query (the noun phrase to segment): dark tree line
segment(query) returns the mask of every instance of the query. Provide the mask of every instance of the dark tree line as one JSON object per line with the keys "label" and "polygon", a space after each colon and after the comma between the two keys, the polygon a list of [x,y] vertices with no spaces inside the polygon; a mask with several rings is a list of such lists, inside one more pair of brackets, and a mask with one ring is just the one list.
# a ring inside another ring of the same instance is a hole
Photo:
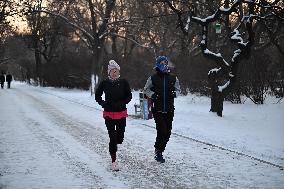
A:
{"label": "dark tree line", "polygon": [[[128,78],[133,89],[142,89],[148,73],[152,72],[156,56],[161,54],[169,56],[173,70],[179,77],[184,93],[193,92],[208,96],[213,94],[211,110],[215,112],[222,106],[224,98],[235,103],[242,103],[245,96],[258,104],[263,103],[267,94],[283,97],[284,68],[283,63],[283,5],[282,1],[250,1],[238,0],[188,1],[114,0],[105,1],[77,0],[73,1],[67,0],[58,1],[52,0],[47,2],[42,0],[26,0],[18,5],[12,4],[8,6],[22,8],[18,15],[27,22],[27,32],[13,35],[7,35],[1,46],[6,49],[0,55],[7,58],[12,58],[5,69],[12,69],[17,78],[29,81],[45,86],[59,86],[94,89],[96,83],[106,75],[106,67],[109,59],[116,59],[122,67],[122,76]],[[221,25],[221,33],[216,32],[217,25]],[[9,24],[0,27],[7,31]]]}

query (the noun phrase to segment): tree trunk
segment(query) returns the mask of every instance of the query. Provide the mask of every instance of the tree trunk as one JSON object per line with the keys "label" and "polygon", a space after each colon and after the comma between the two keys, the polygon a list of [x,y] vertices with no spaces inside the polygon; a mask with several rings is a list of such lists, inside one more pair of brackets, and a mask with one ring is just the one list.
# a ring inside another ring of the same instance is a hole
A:
{"label": "tree trunk", "polygon": [[212,112],[216,112],[218,116],[222,117],[223,105],[224,98],[223,97],[223,93],[218,90],[218,82],[216,80],[212,80],[211,82],[210,80],[211,88],[211,106],[210,111]]}
{"label": "tree trunk", "polygon": [[91,78],[91,95],[93,95],[95,91],[96,87],[96,84],[100,83],[102,79],[103,73],[103,45],[95,45],[93,49],[93,53],[91,65],[91,71],[92,69]]}
{"label": "tree trunk", "polygon": [[35,56],[36,70],[35,70],[36,72],[35,77],[36,77],[35,79],[37,83],[37,85],[41,85],[42,83],[41,65],[41,56],[39,44],[36,36],[35,38],[35,43],[34,41],[35,47],[34,45],[35,51]]}
{"label": "tree trunk", "polygon": [[93,50],[93,53],[91,63],[91,88],[90,86],[91,90],[91,97],[94,93],[96,88],[96,84],[99,82],[97,81],[98,75],[98,52],[97,50]]}

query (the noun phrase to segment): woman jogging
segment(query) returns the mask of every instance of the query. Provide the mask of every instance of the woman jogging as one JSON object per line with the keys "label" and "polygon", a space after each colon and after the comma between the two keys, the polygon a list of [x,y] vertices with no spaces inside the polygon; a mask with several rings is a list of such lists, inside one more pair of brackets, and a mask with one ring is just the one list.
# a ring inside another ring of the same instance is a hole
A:
{"label": "woman jogging", "polygon": [[[116,159],[117,154],[117,144],[122,144],[124,139],[124,135],[126,124],[126,117],[128,116],[126,106],[131,100],[132,96],[129,84],[127,80],[120,78],[120,67],[114,60],[110,60],[108,66],[107,74],[108,72],[108,78],[102,81],[98,86],[95,93],[95,98],[98,103],[104,108],[103,115],[108,132],[110,141],[109,142],[109,152],[111,157],[112,163],[112,168],[115,172],[119,170]],[[105,98],[103,101],[102,96],[103,92],[105,94]]]}

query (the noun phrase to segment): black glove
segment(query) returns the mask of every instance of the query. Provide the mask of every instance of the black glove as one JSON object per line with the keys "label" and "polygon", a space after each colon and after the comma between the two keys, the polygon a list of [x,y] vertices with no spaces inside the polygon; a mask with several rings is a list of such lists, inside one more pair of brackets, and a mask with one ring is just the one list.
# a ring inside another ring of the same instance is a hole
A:
{"label": "black glove", "polygon": [[152,100],[155,101],[159,98],[158,94],[156,93],[154,93],[151,97]]}
{"label": "black glove", "polygon": [[100,105],[103,107],[101,108],[106,108],[106,102],[104,101],[102,101]]}
{"label": "black glove", "polygon": [[176,96],[176,92],[175,91],[171,91],[170,96],[174,98],[178,97]]}

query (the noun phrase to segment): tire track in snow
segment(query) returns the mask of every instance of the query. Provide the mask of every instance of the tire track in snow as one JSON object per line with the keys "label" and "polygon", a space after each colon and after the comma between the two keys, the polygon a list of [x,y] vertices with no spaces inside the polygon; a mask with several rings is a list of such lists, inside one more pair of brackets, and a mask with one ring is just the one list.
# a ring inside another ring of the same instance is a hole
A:
{"label": "tire track in snow", "polygon": [[[62,159],[67,168],[71,171],[72,174],[86,181],[86,182],[81,184],[83,188],[111,188],[108,183],[104,182],[104,179],[100,176],[99,176],[94,168],[83,161],[69,150],[64,143],[60,139],[60,137],[54,136],[49,133],[52,129],[49,125],[38,121],[37,118],[34,118],[33,115],[26,114],[25,112],[21,112],[25,124],[32,134],[42,142],[47,148],[51,156],[55,155],[61,159]],[[13,94],[22,99],[24,94],[25,98],[23,99],[31,99],[32,103],[40,112],[46,114],[51,111],[54,111],[54,108],[46,104],[41,102],[39,99],[32,96],[22,91],[21,92],[21,97],[19,95],[19,90]],[[69,122],[57,122],[56,124],[59,128],[65,124],[69,124]],[[53,116],[56,116],[57,112],[54,112]]]}
{"label": "tire track in snow", "polygon": [[[181,134],[173,132],[172,131],[172,135],[193,141],[197,143],[203,144],[212,147],[217,148],[221,150],[229,152],[241,156],[252,159],[252,160],[278,168],[282,171],[284,170],[284,166],[274,163],[265,160],[257,157],[240,152],[236,150],[234,150],[220,146],[221,145],[216,145],[212,143],[204,141],[199,140],[191,137],[185,136]],[[85,107],[99,111],[101,111],[101,109],[100,109],[77,102],[73,100],[67,99],[60,96],[43,91],[39,89],[37,89],[39,92],[54,96],[55,96],[63,100],[71,102],[82,106]],[[148,128],[155,129],[155,127],[147,124],[140,124]],[[135,117],[130,115],[129,118],[130,119],[135,119]]]}
{"label": "tire track in snow", "polygon": [[82,178],[87,181],[89,181],[84,183],[84,187],[91,188],[108,188],[107,185],[102,182],[102,178],[98,176],[84,163],[77,159],[73,156],[70,154],[69,150],[65,148],[61,141],[54,137],[49,135],[41,129],[41,123],[38,122],[33,119],[29,118],[25,119],[29,123],[28,127],[33,134],[35,136],[42,141],[49,150],[50,154],[55,154],[62,159],[69,169],[71,170],[72,174],[76,175],[78,177]]}
{"label": "tire track in snow", "polygon": [[[120,158],[121,162],[124,166],[120,172],[114,173],[115,175],[123,178],[131,183],[131,188],[149,188],[150,185],[152,189],[153,188],[188,188],[188,183],[187,179],[180,180],[173,176],[171,173],[173,170],[166,167],[160,170],[161,165],[156,163],[151,157],[151,161],[145,161],[147,154],[144,153],[136,154],[131,153],[136,150],[131,145],[129,142],[125,141],[123,145],[123,149],[125,150]],[[60,111],[48,104],[43,102],[39,99],[33,96],[22,91],[22,94],[26,95],[29,98],[33,99],[40,111],[47,115],[52,122],[60,128],[61,128],[72,136],[83,145],[93,150],[98,154],[109,162],[110,158],[108,154],[108,140],[107,132],[104,132],[102,129],[94,127],[90,124],[77,121]],[[60,143],[60,141],[49,141],[52,143]],[[108,171],[111,171],[109,166]],[[199,185],[195,182],[191,182],[193,183]],[[178,167],[174,167],[175,170]]]}
{"label": "tire track in snow", "polygon": [[[173,159],[169,158],[166,164],[161,165],[154,161],[152,155],[149,159],[149,153],[145,149],[140,147],[137,154],[137,146],[133,146],[134,140],[127,139],[119,149],[121,149],[119,157],[120,162],[125,166],[119,173],[113,173],[116,177],[129,182],[132,188],[155,188],[208,188],[208,186],[213,186],[219,188],[246,188],[252,186],[252,181],[265,185],[264,180],[258,180],[262,175],[267,174],[266,167],[260,164],[254,168],[261,172],[265,170],[265,173],[260,175],[257,172],[257,179],[252,179],[250,174],[255,174],[248,168],[257,165],[252,161],[248,161],[246,157],[238,156],[233,156],[234,154],[212,147],[212,149],[203,150],[204,144],[200,143],[191,147],[200,159],[196,159],[196,156],[191,157],[191,153],[187,153],[183,156],[179,155]],[[95,123],[81,122],[71,116],[65,115],[64,110],[60,110],[50,104],[46,103],[35,93],[26,93],[37,102],[41,112],[45,112],[53,123],[64,130],[72,136],[84,146],[94,151],[102,157],[110,161],[108,153],[108,141],[107,132],[100,128],[94,127]],[[248,178],[245,177],[241,179],[232,174],[231,170],[224,170],[221,168],[223,163],[227,166],[231,167],[231,160],[241,167],[238,171],[248,172]],[[172,143],[176,143],[181,144],[183,149],[190,144],[188,139],[180,137],[174,137]],[[174,157],[176,152],[171,152],[170,157]],[[89,111],[93,111],[93,107],[88,107]],[[279,179],[275,185],[278,187]],[[146,129],[145,132],[152,132]],[[178,153],[182,153],[179,149]]]}

